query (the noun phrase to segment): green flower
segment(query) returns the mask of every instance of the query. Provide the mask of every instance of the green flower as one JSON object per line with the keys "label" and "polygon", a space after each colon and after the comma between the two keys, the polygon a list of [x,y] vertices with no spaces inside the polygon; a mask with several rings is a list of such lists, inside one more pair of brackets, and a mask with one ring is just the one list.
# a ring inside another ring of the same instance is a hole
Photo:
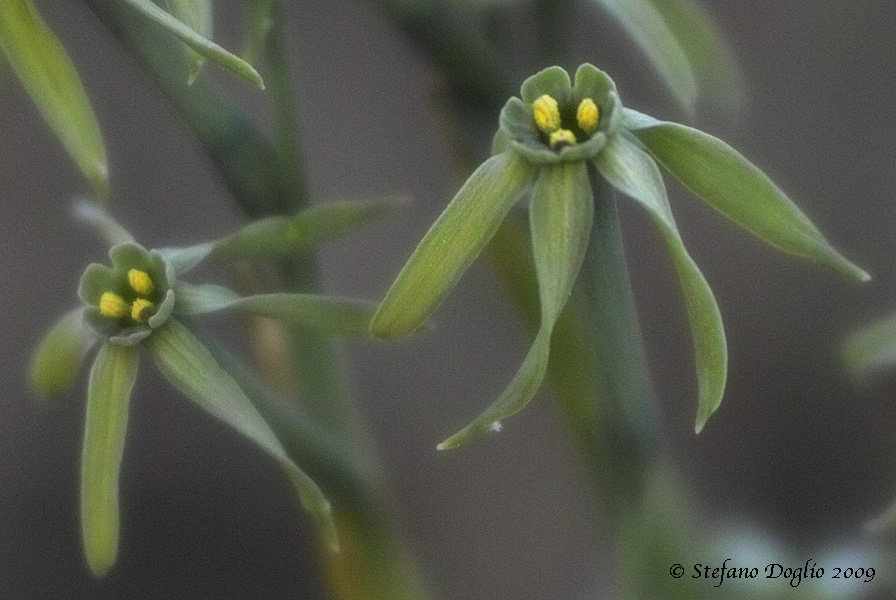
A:
{"label": "green flower", "polygon": [[719,310],[707,282],[687,252],[677,230],[657,163],[662,165],[692,191],[731,220],[780,249],[823,263],[865,281],[869,276],[834,250],[810,221],[767,176],[726,143],[691,127],[659,120],[622,107],[612,79],[588,63],[576,70],[574,86],[565,70],[553,66],[529,78],[522,85],[521,98],[511,98],[502,110],[492,155],[470,177],[425,236],[385,296],[370,326],[374,335],[396,339],[414,331],[428,319],[497,230],[506,215],[522,196],[528,196],[532,245],[541,305],[541,324],[534,341],[517,374],[497,400],[467,426],[438,446],[451,448],[498,426],[501,420],[524,408],[541,384],[546,371],[553,327],[571,292],[584,258],[593,221],[595,197],[601,201],[615,189],[634,199],[651,214],[665,240],[682,287],[694,340],[699,393],[696,426],[698,432],[721,402],[726,379],[727,351]]}
{"label": "green flower", "polygon": [[228,258],[271,258],[338,235],[380,214],[390,203],[372,204],[333,204],[311,209],[290,217],[275,217],[258,221],[225,238],[191,247],[148,250],[136,243],[125,229],[90,205],[79,206],[79,215],[96,226],[111,245],[111,266],[90,264],[81,279],[79,295],[85,304],[62,317],[44,338],[32,360],[31,379],[37,391],[43,395],[58,394],[70,389],[90,348],[101,344],[89,377],[81,478],[81,513],[83,542],[89,566],[97,576],[106,573],[116,559],[119,533],[118,481],[131,395],[138,366],[138,345],[145,347],[162,374],[189,399],[255,443],[283,466],[299,495],[302,505],[317,519],[334,548],[336,541],[329,503],[315,483],[292,461],[271,429],[231,374],[226,371],[192,332],[182,317],[226,309],[265,316],[305,327],[343,335],[366,335],[374,306],[368,303],[342,298],[295,294],[266,294],[244,297],[218,285],[191,285],[179,279],[208,256]]}

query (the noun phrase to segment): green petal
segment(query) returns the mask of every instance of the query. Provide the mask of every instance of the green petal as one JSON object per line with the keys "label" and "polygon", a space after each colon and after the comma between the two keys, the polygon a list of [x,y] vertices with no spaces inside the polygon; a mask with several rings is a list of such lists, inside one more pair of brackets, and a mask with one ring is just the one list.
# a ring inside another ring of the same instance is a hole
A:
{"label": "green petal", "polygon": [[427,233],[397,277],[370,324],[373,335],[397,339],[418,329],[435,310],[492,237],[508,212],[530,181],[535,169],[525,160],[510,152],[492,157],[480,166],[469,178]]}
{"label": "green petal", "polygon": [[69,312],[59,319],[45,336],[35,352],[30,365],[30,380],[37,393],[43,396],[60,394],[69,390],[82,366],[85,355],[98,339],[91,329],[84,321],[83,308],[79,308]]}
{"label": "green petal", "polygon": [[100,198],[108,196],[108,166],[100,129],[75,68],[58,39],[46,26],[29,0],[3,0],[0,4],[0,46],[23,85],[60,141],[85,177],[91,182]]}
{"label": "green petal", "polygon": [[178,38],[200,55],[228,70],[246,79],[260,88],[264,90],[264,84],[262,78],[254,68],[246,62],[195,31],[185,24],[157,6],[150,0],[123,0],[128,4],[161,27]]}
{"label": "green petal", "polygon": [[135,241],[132,235],[116,221],[110,217],[108,213],[95,205],[85,201],[75,203],[74,211],[76,217],[84,221],[96,229],[100,236],[111,246],[127,243],[132,243]]}
{"label": "green petal", "polygon": [[635,41],[648,58],[680,104],[689,111],[693,110],[698,92],[696,79],[690,62],[679,40],[650,0],[594,0],[612,15]]}
{"label": "green petal", "polygon": [[673,218],[660,172],[653,160],[631,141],[621,135],[616,135],[594,162],[598,169],[611,185],[638,201],[651,215],[663,234],[679,278],[687,309],[693,338],[698,382],[698,406],[696,430],[700,431],[711,414],[718,408],[723,396],[727,373],[727,347],[720,313],[712,292],[699,269],[687,252]]}
{"label": "green petal", "polygon": [[[208,39],[212,38],[213,22],[212,4],[211,0],[167,0],[167,5],[171,14],[182,22],[188,27],[204,38]],[[192,84],[198,75],[205,60],[203,56],[191,48],[187,48],[187,56],[189,64],[188,84]]]}
{"label": "green petal", "polygon": [[760,170],[732,148],[720,140],[698,130],[679,124],[659,121],[628,110],[626,120],[632,131],[658,161],[692,191],[727,217],[770,244],[793,254],[815,260],[864,281],[870,279],[868,274],[838,253],[827,241],[801,210]]}
{"label": "green petal", "polygon": [[137,371],[138,357],[136,348],[107,344],[102,346],[91,371],[88,392],[81,475],[81,512],[83,543],[89,567],[96,576],[102,576],[113,566],[117,555],[119,532],[119,477],[129,410],[129,402]]}
{"label": "green petal", "polygon": [[844,357],[849,368],[855,375],[861,375],[871,371],[896,366],[896,314],[870,325],[856,332],[847,338],[844,348]]}
{"label": "green petal", "polygon": [[275,293],[242,297],[227,288],[215,285],[193,285],[180,282],[175,287],[176,302],[175,313],[184,315],[199,314],[234,308],[242,312],[271,318],[303,327],[342,335],[369,336],[369,324],[376,308],[373,303],[345,298],[300,294]]}
{"label": "green petal", "polygon": [[592,223],[594,207],[586,163],[563,163],[541,169],[534,191],[531,206],[532,245],[539,287],[541,310],[541,324],[534,342],[521,367],[509,385],[495,402],[466,427],[439,445],[439,449],[453,448],[476,436],[496,428],[501,420],[523,409],[538,389],[544,377],[549,359],[551,334],[555,323],[567,301],[579,272],[585,255]]}
{"label": "green petal", "polygon": [[572,87],[568,73],[562,67],[553,66],[545,69],[526,79],[521,86],[521,97],[524,104],[529,106],[542,95],[547,94],[554,98],[561,106],[567,103],[571,95]]}
{"label": "green petal", "polygon": [[252,222],[234,233],[218,240],[184,248],[167,248],[159,251],[173,266],[177,274],[184,274],[210,255],[230,259],[260,259],[277,257],[326,242],[376,220],[404,205],[406,201],[400,198],[387,198],[370,202],[334,202],[309,208],[289,217],[283,216],[271,217]]}
{"label": "green petal", "polygon": [[170,318],[167,323],[146,340],[145,344],[163,375],[177,388],[200,407],[224,422],[257,445],[282,465],[299,491],[303,506],[317,519],[331,544],[335,544],[335,526],[332,519],[329,503],[315,483],[290,459],[272,430],[231,375],[222,369],[210,353],[186,327]]}

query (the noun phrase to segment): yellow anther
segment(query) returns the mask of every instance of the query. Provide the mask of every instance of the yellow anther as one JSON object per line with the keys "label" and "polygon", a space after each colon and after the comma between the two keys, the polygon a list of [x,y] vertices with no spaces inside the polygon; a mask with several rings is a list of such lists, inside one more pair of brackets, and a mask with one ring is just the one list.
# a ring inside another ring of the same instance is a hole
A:
{"label": "yellow anther", "polygon": [[594,133],[598,128],[599,120],[599,108],[591,98],[585,98],[580,103],[577,110],[577,123],[581,130],[590,135]]}
{"label": "yellow anther", "polygon": [[155,308],[154,304],[147,300],[138,297],[133,303],[131,307],[131,318],[137,322],[145,322],[154,312]]}
{"label": "yellow anther", "polygon": [[150,277],[146,272],[132,268],[128,273],[128,278],[131,288],[139,294],[147,297],[155,291],[154,285]]}
{"label": "yellow anther", "polygon": [[539,130],[546,134],[551,134],[560,128],[560,115],[557,101],[549,95],[545,94],[536,99],[532,104],[534,119]]}
{"label": "yellow anther", "polygon": [[100,298],[99,307],[100,314],[104,316],[116,319],[121,318],[128,314],[129,306],[120,296],[112,292],[104,292]]}
{"label": "yellow anther", "polygon": [[569,130],[563,129],[559,129],[550,134],[550,147],[555,150],[558,150],[566,146],[572,145],[576,144],[576,139],[574,134]]}

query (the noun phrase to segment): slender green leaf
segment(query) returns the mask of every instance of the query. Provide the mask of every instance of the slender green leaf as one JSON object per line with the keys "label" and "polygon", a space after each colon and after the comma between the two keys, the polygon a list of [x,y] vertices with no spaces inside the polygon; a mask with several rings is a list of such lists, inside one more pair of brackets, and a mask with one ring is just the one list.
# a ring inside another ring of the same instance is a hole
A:
{"label": "slender green leaf", "polygon": [[183,248],[166,248],[159,251],[173,266],[177,274],[184,274],[210,255],[228,259],[262,259],[279,257],[323,243],[354,230],[392,212],[407,202],[401,198],[386,198],[370,202],[333,202],[312,207],[299,212],[292,216],[274,216],[254,221],[234,233],[214,241]]}
{"label": "slender green leaf", "polygon": [[200,55],[226,69],[246,79],[260,88],[264,89],[263,79],[251,65],[195,31],[183,22],[160,8],[150,0],[122,0],[164,29],[175,36]]}
{"label": "slender green leaf", "polygon": [[397,277],[381,304],[371,324],[371,330],[377,337],[398,338],[417,330],[436,309],[495,233],[506,215],[531,180],[536,168],[512,151],[492,157],[481,165],[469,178],[427,233]]}
{"label": "slender green leaf", "polygon": [[331,545],[336,546],[336,535],[329,502],[315,483],[290,459],[273,431],[231,375],[225,371],[196,337],[183,325],[174,319],[170,319],[165,325],[154,332],[145,343],[163,375],[177,388],[200,407],[225,423],[250,440],[275,459],[282,465],[297,488],[303,505],[318,521]]}
{"label": "slender green leaf", "polygon": [[[182,22],[188,27],[204,38],[211,39],[213,28],[212,0],[167,0],[167,5],[171,14]],[[188,83],[192,84],[198,76],[206,58],[188,46],[187,53],[189,65]]]}
{"label": "slender green leaf", "polygon": [[594,163],[604,178],[617,189],[639,202],[651,215],[663,234],[679,278],[687,309],[693,338],[698,382],[698,404],[696,431],[700,431],[709,417],[720,405],[724,391],[727,373],[727,347],[720,313],[711,289],[697,266],[687,252],[674,221],[661,175],[654,161],[633,142],[623,135],[613,136]]}
{"label": "slender green leaf", "polygon": [[685,109],[692,111],[698,95],[697,82],[689,59],[676,35],[669,27],[651,0],[594,0],[609,12],[635,41],[651,62],[675,97]]}
{"label": "slender green leaf", "polygon": [[90,181],[100,198],[105,199],[108,194],[108,170],[106,154],[99,126],[76,70],[60,42],[44,23],[30,0],[3,0],[0,4],[0,46],[23,85],[60,141],[85,177]]}
{"label": "slender green leaf", "polygon": [[587,249],[594,208],[586,164],[582,162],[565,162],[545,167],[540,172],[533,194],[530,214],[532,234],[532,245],[538,282],[541,311],[541,323],[535,339],[522,365],[511,382],[498,399],[466,427],[440,444],[439,449],[453,448],[476,436],[498,427],[501,420],[523,409],[541,385],[548,365],[551,337],[555,323],[567,301],[579,272]]}
{"label": "slender green leaf", "polygon": [[896,315],[893,315],[870,325],[856,332],[847,338],[844,345],[844,358],[849,369],[856,375],[861,375],[874,370],[896,366]]}
{"label": "slender green leaf", "polygon": [[110,217],[108,213],[94,204],[86,201],[79,201],[74,206],[74,210],[75,216],[93,227],[102,238],[111,246],[115,246],[127,243],[134,243],[135,241],[132,235],[116,221]]}
{"label": "slender green leaf", "polygon": [[376,307],[374,303],[346,298],[293,293],[277,293],[242,297],[227,288],[211,284],[193,285],[178,281],[175,288],[176,302],[175,313],[184,315],[199,314],[228,309],[238,310],[245,313],[263,316],[304,327],[342,335],[369,336],[369,324]]}
{"label": "slender green leaf", "polygon": [[98,338],[84,321],[82,308],[78,308],[67,313],[57,321],[43,339],[35,352],[30,365],[30,380],[36,391],[42,396],[61,394],[69,390],[82,366],[86,354]]}
{"label": "slender green leaf", "polygon": [[96,576],[102,576],[114,565],[117,556],[119,533],[119,478],[129,411],[130,396],[136,378],[138,359],[137,348],[104,343],[99,352],[91,371],[88,391],[81,474],[81,512],[83,543],[89,567]]}
{"label": "slender green leaf", "polygon": [[720,140],[701,131],[675,123],[659,121],[627,109],[625,123],[657,160],[687,187],[724,215],[770,244],[793,254],[815,260],[864,281],[871,278],[868,274],[842,256],[831,246],[803,212],[760,170],[735,150]]}

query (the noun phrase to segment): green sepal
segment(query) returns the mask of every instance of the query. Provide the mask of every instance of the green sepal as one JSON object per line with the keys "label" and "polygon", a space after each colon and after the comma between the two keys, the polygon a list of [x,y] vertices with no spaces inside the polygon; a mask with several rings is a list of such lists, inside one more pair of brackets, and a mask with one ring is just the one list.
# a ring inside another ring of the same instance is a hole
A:
{"label": "green sepal", "polygon": [[291,324],[340,335],[355,336],[370,336],[369,325],[376,307],[374,303],[346,298],[292,293],[263,294],[243,297],[224,287],[210,284],[196,285],[178,282],[175,287],[176,302],[175,313],[183,315],[201,314],[229,309],[237,310],[244,313],[267,317]]}
{"label": "green sepal", "polygon": [[[204,38],[211,39],[213,28],[212,0],[166,0],[169,12],[188,27]],[[205,61],[203,56],[188,46],[186,50],[189,65],[188,84],[192,84],[198,76]]]}
{"label": "green sepal", "polygon": [[182,323],[170,318],[167,323],[146,340],[145,344],[163,376],[194,403],[247,438],[279,462],[288,473],[299,492],[303,506],[313,515],[323,529],[324,535],[332,547],[336,547],[336,534],[329,502],[315,483],[290,459],[273,431],[231,375],[225,371],[196,337]]}
{"label": "green sepal", "polygon": [[598,171],[614,187],[639,202],[649,213],[660,229],[665,240],[679,279],[687,310],[693,338],[698,385],[698,405],[696,428],[698,433],[722,401],[727,375],[727,346],[720,312],[711,289],[697,266],[687,252],[676,226],[660,172],[653,160],[632,141],[622,134],[614,137],[595,162]]}
{"label": "green sepal", "polygon": [[868,274],[845,258],[831,246],[803,212],[760,170],[727,144],[711,135],[680,124],[660,121],[626,109],[625,124],[658,161],[688,188],[721,213],[768,243],[790,253],[817,261],[863,281],[870,279]]}
{"label": "green sepal", "polygon": [[516,202],[533,177],[535,169],[530,163],[512,152],[492,157],[482,164],[468,179],[426,234],[395,280],[372,320],[371,332],[378,337],[393,338],[403,337],[419,328],[436,309],[493,236],[510,209]]}
{"label": "green sepal", "polygon": [[93,186],[99,198],[106,199],[109,191],[107,158],[100,128],[77,72],[60,42],[42,20],[30,0],[3,0],[0,4],[0,46],[22,84],[59,140],[82,173]]}
{"label": "green sepal", "polygon": [[82,366],[85,356],[99,338],[84,321],[84,308],[77,308],[67,313],[58,320],[43,338],[35,352],[30,364],[29,378],[36,392],[44,397],[64,393],[70,389]]}
{"label": "green sepal", "polygon": [[105,211],[94,204],[86,201],[80,201],[75,204],[73,209],[75,216],[94,228],[103,240],[107,242],[110,246],[133,242],[135,241],[134,237]]}
{"label": "green sepal", "polygon": [[311,207],[291,216],[278,216],[265,218],[252,222],[235,232],[217,240],[183,248],[164,248],[159,251],[172,266],[177,274],[185,273],[210,256],[232,259],[262,259],[278,257],[320,244],[345,234],[371,222],[405,205],[406,201],[400,198],[387,198],[371,202],[334,202]]}
{"label": "green sepal", "polygon": [[119,535],[119,478],[129,411],[130,396],[136,379],[138,356],[136,349],[104,343],[100,349],[91,371],[88,389],[82,460],[80,501],[83,544],[88,564],[95,576],[103,576],[114,565],[117,555]]}
{"label": "green sepal", "polygon": [[181,21],[157,6],[150,0],[122,0],[134,9],[176,37],[200,55],[237,75],[241,76],[258,87],[264,89],[264,82],[256,70],[248,63],[195,31]]}
{"label": "green sepal", "polygon": [[533,252],[538,282],[541,311],[541,323],[535,339],[521,367],[500,397],[471,423],[438,446],[440,450],[456,447],[474,437],[498,428],[501,420],[523,409],[538,390],[545,375],[550,353],[550,343],[554,325],[567,301],[579,272],[586,252],[593,219],[594,206],[586,163],[562,163],[542,168],[533,192],[530,213]]}
{"label": "green sepal", "polygon": [[893,315],[863,328],[849,336],[845,341],[843,354],[846,364],[851,372],[857,376],[876,370],[896,365],[896,315]]}

